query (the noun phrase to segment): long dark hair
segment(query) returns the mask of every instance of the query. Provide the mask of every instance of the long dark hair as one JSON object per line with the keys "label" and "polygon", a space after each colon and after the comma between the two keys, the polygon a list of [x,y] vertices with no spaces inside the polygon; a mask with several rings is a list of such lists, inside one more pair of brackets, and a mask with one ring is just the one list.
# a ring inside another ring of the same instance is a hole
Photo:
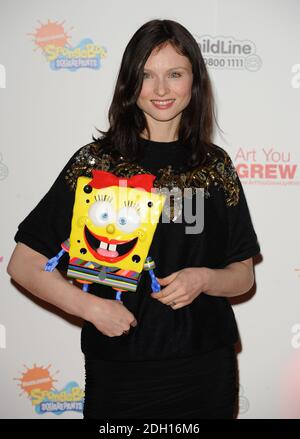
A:
{"label": "long dark hair", "polygon": [[177,22],[170,20],[162,20],[156,19],[148,22],[138,29],[129,42],[124,52],[113,96],[108,115],[110,127],[107,132],[99,130],[101,136],[94,140],[100,142],[102,146],[115,150],[131,161],[136,160],[140,154],[138,139],[141,133],[146,129],[149,136],[149,131],[144,113],[136,104],[143,84],[144,66],[153,49],[160,48],[169,42],[179,53],[187,57],[191,61],[193,76],[191,99],[189,104],[183,111],[179,126],[178,139],[186,150],[185,162],[192,167],[204,163],[205,156],[211,146],[214,126],[215,117],[214,102],[211,83],[198,43],[187,29]]}

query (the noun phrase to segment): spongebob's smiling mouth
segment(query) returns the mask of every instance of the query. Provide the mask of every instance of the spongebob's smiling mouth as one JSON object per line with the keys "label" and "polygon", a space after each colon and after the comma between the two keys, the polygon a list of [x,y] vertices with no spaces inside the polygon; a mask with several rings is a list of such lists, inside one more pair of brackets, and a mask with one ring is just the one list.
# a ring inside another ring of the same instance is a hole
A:
{"label": "spongebob's smiling mouth", "polygon": [[123,241],[112,239],[110,240],[106,237],[97,235],[90,231],[85,225],[84,231],[84,235],[85,241],[90,252],[96,259],[104,261],[113,263],[121,260],[127,257],[136,245],[138,239],[137,237],[131,240],[127,241]]}

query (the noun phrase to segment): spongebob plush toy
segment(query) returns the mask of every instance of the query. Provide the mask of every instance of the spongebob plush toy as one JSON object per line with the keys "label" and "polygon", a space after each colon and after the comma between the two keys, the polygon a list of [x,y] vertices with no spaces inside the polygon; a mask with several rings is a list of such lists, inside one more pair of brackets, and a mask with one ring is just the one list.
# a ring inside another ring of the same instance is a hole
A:
{"label": "spongebob plush toy", "polygon": [[121,295],[123,291],[135,292],[143,269],[147,270],[151,277],[152,292],[160,292],[160,286],[153,272],[155,265],[148,253],[165,201],[165,195],[154,193],[153,188],[154,175],[148,174],[138,174],[128,178],[116,176],[108,171],[92,170],[92,179],[87,177],[79,177],[77,182],[71,227],[71,233],[69,238],[61,244],[62,249],[55,257],[50,259],[45,266],[45,271],[53,271],[58,263],[59,259],[65,252],[69,252],[69,261],[67,276],[73,278],[78,282],[83,284],[83,290],[88,291],[89,284],[96,283],[110,286],[116,290],[116,299],[121,301]]}

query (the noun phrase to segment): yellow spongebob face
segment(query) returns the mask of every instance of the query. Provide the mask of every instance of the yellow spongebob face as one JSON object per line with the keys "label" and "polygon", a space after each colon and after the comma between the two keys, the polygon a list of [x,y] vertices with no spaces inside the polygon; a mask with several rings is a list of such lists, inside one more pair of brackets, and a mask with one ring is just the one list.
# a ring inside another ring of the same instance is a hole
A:
{"label": "yellow spongebob face", "polygon": [[165,200],[165,196],[130,187],[110,186],[99,190],[87,185],[92,180],[87,177],[79,177],[77,183],[70,238],[70,258],[78,258],[110,267],[117,267],[121,269],[141,272],[151,244],[156,227],[160,217]]}

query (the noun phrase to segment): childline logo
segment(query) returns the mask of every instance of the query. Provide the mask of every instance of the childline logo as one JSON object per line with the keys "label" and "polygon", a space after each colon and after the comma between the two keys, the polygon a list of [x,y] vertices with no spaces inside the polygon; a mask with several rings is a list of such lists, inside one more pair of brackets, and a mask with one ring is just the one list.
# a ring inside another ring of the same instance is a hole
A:
{"label": "childline logo", "polygon": [[256,72],[262,67],[262,60],[256,53],[256,47],[254,42],[250,40],[239,40],[229,36],[218,36],[204,35],[199,37],[195,36],[199,45],[205,62],[208,67],[220,69],[243,70],[247,70],[250,72]]}
{"label": "childline logo", "polygon": [[67,411],[83,412],[84,392],[77,383],[73,381],[66,384],[64,388],[59,391],[54,388],[54,382],[58,381],[52,377],[49,371],[51,364],[46,368],[34,365],[31,369],[25,366],[27,370],[22,374],[21,378],[15,378],[15,380],[20,381],[19,386],[23,391],[20,396],[24,393],[27,394],[37,414],[52,413],[59,415]]}
{"label": "childline logo", "polygon": [[37,48],[41,49],[46,58],[49,63],[51,69],[55,70],[66,69],[71,71],[75,71],[80,68],[85,68],[100,69],[101,65],[101,59],[106,57],[107,51],[104,47],[97,45],[89,38],[84,38],[73,48],[69,43],[70,37],[65,30],[63,25],[64,21],[60,23],[48,20],[47,24],[42,24],[39,20],[40,27],[36,29],[35,33],[30,33],[34,38],[34,42]]}
{"label": "childline logo", "polygon": [[5,89],[6,87],[6,70],[4,65],[0,64],[0,88],[1,88]]}
{"label": "childline logo", "polygon": [[268,185],[300,185],[299,172],[299,168],[298,164],[293,157],[290,151],[284,151],[276,149],[273,147],[257,149],[249,149],[240,147],[237,152],[234,158],[235,166],[237,172],[240,178],[243,179],[243,184]]}

